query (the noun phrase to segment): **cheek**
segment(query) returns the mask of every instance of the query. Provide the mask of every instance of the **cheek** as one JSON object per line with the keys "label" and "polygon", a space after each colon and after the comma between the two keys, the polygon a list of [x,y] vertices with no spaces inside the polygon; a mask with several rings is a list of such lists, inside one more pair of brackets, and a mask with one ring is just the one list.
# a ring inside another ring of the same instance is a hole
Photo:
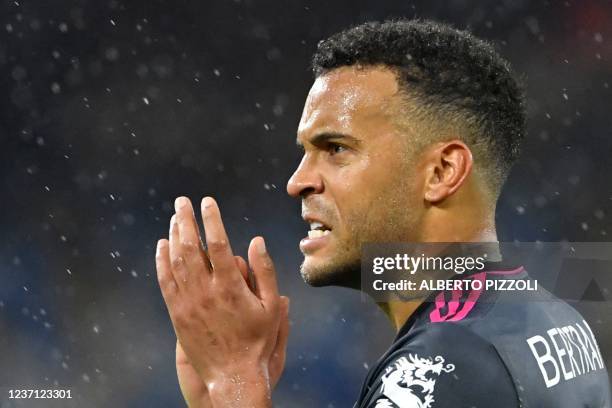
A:
{"label": "cheek", "polygon": [[415,192],[419,189],[414,184],[414,180],[409,176],[404,176],[400,173],[389,173],[378,182],[368,184],[360,194],[354,196],[349,208],[344,209],[348,226],[347,231],[350,235],[352,240],[359,243],[369,241],[377,242],[388,241],[402,241],[407,239],[407,233],[413,229],[417,221],[420,208],[418,194]]}
{"label": "cheek", "polygon": [[359,217],[360,210],[368,200],[369,195],[372,193],[372,185],[368,177],[369,161],[365,160],[362,162],[356,163],[352,163],[329,173],[331,176],[326,177],[324,182],[326,186],[326,190],[336,210],[336,221],[343,225],[347,224],[347,222]]}
{"label": "cheek", "polygon": [[340,229],[339,234],[343,241],[351,241],[365,239],[387,233],[395,222],[404,227],[406,212],[410,212],[415,203],[413,195],[415,190],[414,179],[411,175],[404,158],[399,158],[399,153],[391,154],[385,154],[371,155],[335,171],[332,179],[327,180],[330,193],[336,205],[337,213]]}

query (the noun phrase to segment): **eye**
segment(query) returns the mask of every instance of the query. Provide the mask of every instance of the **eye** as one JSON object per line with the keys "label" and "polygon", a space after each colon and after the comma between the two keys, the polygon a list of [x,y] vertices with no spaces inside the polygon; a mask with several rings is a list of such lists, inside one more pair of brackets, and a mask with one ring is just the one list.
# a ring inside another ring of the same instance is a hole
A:
{"label": "eye", "polygon": [[328,147],[329,154],[332,155],[332,156],[343,152],[347,150],[348,149],[344,146],[338,144],[332,143],[330,143]]}

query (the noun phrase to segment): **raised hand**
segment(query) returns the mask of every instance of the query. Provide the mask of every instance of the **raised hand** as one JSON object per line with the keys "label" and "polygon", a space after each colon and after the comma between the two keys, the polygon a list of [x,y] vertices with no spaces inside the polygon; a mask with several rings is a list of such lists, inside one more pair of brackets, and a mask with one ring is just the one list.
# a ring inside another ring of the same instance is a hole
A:
{"label": "raised hand", "polygon": [[[245,279],[247,269],[244,261],[234,257],[215,201],[208,197],[201,201],[208,255],[202,248],[192,206],[186,198],[180,197],[175,204],[176,215],[171,220],[170,240],[160,240],[158,244],[157,265],[159,283],[178,339],[177,350],[177,367],[182,389],[192,390],[185,398],[195,406],[205,406],[203,401],[209,401],[214,407],[221,406],[259,407],[270,406],[270,390],[280,376],[284,363],[288,328],[286,314],[288,303],[278,295],[274,268],[261,237],[254,238],[249,247],[249,262],[255,276],[256,286],[252,292]],[[193,373],[200,377],[206,387],[200,389]],[[209,400],[205,398],[207,391]]]}

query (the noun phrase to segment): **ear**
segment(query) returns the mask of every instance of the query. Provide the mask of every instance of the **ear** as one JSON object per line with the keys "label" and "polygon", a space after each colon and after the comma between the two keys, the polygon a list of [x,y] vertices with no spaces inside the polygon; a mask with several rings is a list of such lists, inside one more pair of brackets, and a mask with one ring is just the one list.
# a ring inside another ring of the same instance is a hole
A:
{"label": "ear", "polygon": [[433,204],[441,201],[454,194],[465,181],[471,170],[473,162],[472,153],[466,144],[459,140],[452,140],[435,146],[433,149],[426,154],[426,178],[424,188],[424,196],[425,200]]}

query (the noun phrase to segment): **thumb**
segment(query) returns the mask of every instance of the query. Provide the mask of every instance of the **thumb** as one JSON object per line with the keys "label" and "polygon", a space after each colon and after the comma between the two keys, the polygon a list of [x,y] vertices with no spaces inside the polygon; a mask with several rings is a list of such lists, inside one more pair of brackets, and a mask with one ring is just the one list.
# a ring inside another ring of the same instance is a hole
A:
{"label": "thumb", "polygon": [[280,323],[275,346],[271,358],[269,369],[270,371],[271,385],[274,387],[280,378],[285,365],[286,355],[286,350],[288,341],[290,325],[289,322],[289,298],[285,296],[280,296]]}

